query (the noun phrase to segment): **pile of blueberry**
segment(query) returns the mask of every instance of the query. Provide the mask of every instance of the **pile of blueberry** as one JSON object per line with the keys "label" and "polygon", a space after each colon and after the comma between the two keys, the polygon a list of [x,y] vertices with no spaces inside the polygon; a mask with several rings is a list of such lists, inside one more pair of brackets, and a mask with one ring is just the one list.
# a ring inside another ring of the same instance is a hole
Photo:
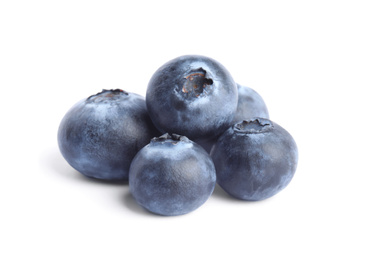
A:
{"label": "pile of blueberry", "polygon": [[216,182],[228,193],[237,199],[256,201],[271,197],[287,186],[296,171],[298,156],[297,146],[291,135],[283,128],[270,120],[267,108],[260,95],[250,88],[236,84],[227,69],[218,62],[208,57],[191,55],[179,57],[168,62],[156,71],[149,82],[145,100],[142,96],[117,89],[105,90],[80,101],[71,108],[63,118],[58,131],[58,142],[61,153],[70,165],[85,176],[111,181],[128,180],[131,193],[138,203],[149,211],[161,215],[179,215],[188,213],[200,207],[212,195]]}

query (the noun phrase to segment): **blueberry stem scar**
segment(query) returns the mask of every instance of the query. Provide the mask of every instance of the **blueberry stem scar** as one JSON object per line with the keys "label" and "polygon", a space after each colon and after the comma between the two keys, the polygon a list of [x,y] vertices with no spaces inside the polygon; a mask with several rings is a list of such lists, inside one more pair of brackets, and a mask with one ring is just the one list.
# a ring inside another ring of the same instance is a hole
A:
{"label": "blueberry stem scar", "polygon": [[190,74],[188,74],[183,78],[186,79],[182,88],[182,92],[184,93],[188,93],[193,92],[197,98],[200,94],[201,94],[206,86],[211,85],[213,84],[213,80],[210,78],[205,78],[206,72],[207,71],[202,68],[198,68],[190,71]]}
{"label": "blueberry stem scar", "polygon": [[114,97],[116,95],[122,94],[129,95],[129,93],[121,89],[103,89],[102,91],[88,97],[86,100],[89,100],[93,98],[94,97],[100,96],[109,97]]}
{"label": "blueberry stem scar", "polygon": [[247,134],[253,134],[264,133],[269,131],[273,129],[273,124],[269,119],[259,118],[252,118],[254,119],[246,120],[241,121],[243,122],[236,123],[233,127],[233,128],[236,133]]}
{"label": "blueberry stem scar", "polygon": [[166,133],[159,137],[155,137],[151,139],[151,142],[162,142],[160,143],[168,142],[173,144],[177,144],[177,143],[182,141],[183,142],[190,142],[188,138],[186,136],[182,136],[177,134],[171,133],[173,134]]}

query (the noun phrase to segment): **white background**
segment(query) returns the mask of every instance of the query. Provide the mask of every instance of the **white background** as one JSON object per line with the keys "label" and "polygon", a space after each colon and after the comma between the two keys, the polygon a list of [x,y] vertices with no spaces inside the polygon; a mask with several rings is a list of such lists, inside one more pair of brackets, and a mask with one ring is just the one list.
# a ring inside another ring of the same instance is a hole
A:
{"label": "white background", "polygon": [[[369,259],[368,245],[369,221],[368,119],[369,55],[369,10],[367,1],[93,1],[5,1],[0,1],[1,170],[0,191],[0,259],[338,259]],[[262,95],[269,109],[271,119],[289,131],[298,143],[300,159],[295,177],[287,188],[271,199],[252,203],[231,199],[218,186],[208,202],[192,213],[177,217],[162,217],[151,214],[139,207],[129,193],[128,184],[112,184],[86,179],[70,167],[58,152],[56,134],[60,120],[74,103],[103,89],[119,88],[144,95],[148,81],[157,68],[169,60],[184,54],[199,54],[211,57],[222,63],[239,83],[253,88]]]}

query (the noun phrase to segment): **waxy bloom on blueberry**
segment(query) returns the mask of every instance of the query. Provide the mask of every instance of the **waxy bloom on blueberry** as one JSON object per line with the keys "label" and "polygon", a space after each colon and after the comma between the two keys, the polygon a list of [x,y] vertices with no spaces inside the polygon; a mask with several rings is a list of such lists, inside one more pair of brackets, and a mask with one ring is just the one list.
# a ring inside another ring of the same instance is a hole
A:
{"label": "waxy bloom on blueberry", "polygon": [[58,142],[61,153],[69,164],[83,175],[94,178],[106,180],[127,180],[129,171],[130,164],[133,158],[140,149],[150,142],[151,138],[158,135],[158,132],[152,123],[146,109],[145,101],[143,97],[133,93],[129,93],[119,89],[114,90],[105,90],[86,99],[81,100],[70,109],[61,121],[58,132]]}
{"label": "waxy bloom on blueberry", "polygon": [[218,62],[210,58],[196,55],[188,55],[179,57],[168,62],[158,69],[154,74],[149,82],[146,94],[146,99],[148,111],[156,127],[162,132],[175,133],[183,135],[194,141],[205,141],[214,139],[226,130],[231,124],[237,108],[237,102],[238,98],[237,87],[232,77],[225,67]]}
{"label": "waxy bloom on blueberry", "polygon": [[188,213],[200,207],[210,196],[214,189],[216,181],[216,175],[214,165],[208,153],[202,147],[183,136],[165,134],[160,137],[152,139],[150,143],[140,150],[132,162],[129,174],[129,184],[130,190],[133,196],[139,204],[151,212],[161,215],[180,215]]}
{"label": "waxy bloom on blueberry", "polygon": [[238,90],[238,104],[236,113],[233,120],[233,124],[241,121],[247,119],[259,117],[260,118],[269,118],[269,115],[267,107],[263,99],[256,91],[249,87],[237,84]]}
{"label": "waxy bloom on blueberry", "polygon": [[297,166],[298,156],[298,152],[296,144],[293,138],[287,131],[277,124],[267,119],[258,118],[254,118],[237,123],[221,135],[212,149],[211,156],[215,164],[218,184],[228,193],[233,196],[240,199],[253,201],[266,199],[276,194],[287,186],[294,175]]}

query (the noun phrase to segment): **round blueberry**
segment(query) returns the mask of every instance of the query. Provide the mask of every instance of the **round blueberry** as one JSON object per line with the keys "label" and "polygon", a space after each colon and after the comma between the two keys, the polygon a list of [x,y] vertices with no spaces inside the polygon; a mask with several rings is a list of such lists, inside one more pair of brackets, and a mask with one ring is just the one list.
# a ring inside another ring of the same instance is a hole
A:
{"label": "round blueberry", "polygon": [[168,62],[158,69],[154,74],[149,82],[146,95],[146,99],[148,111],[156,127],[162,132],[175,133],[183,135],[194,141],[201,140],[209,140],[223,133],[231,124],[236,111],[238,98],[237,87],[232,77],[225,67],[218,62],[208,57],[193,55],[179,57]]}
{"label": "round blueberry", "polygon": [[186,214],[200,207],[210,196],[214,189],[216,181],[216,175],[214,165],[208,153],[200,146],[183,136],[165,134],[160,137],[152,139],[152,141],[137,153],[131,165],[129,175],[129,184],[130,190],[133,196],[139,204],[148,210],[156,214],[169,216]]}
{"label": "round blueberry", "polygon": [[235,197],[244,200],[249,200],[254,201],[266,199],[274,195],[286,187],[289,183],[294,175],[297,166],[298,156],[298,152],[296,144],[293,138],[285,129],[268,119],[254,118],[255,119],[245,120],[234,125],[221,135],[212,149],[211,155],[215,165],[217,174],[217,182],[226,192]]}
{"label": "round blueberry", "polygon": [[62,120],[58,132],[58,142],[61,153],[66,160],[71,166],[84,175],[89,177],[106,180],[127,180],[128,176],[130,163],[137,152],[143,147],[150,142],[151,138],[157,136],[158,132],[153,125],[147,112],[144,97],[117,89],[115,90],[105,90],[86,99],[82,100],[73,106],[67,113]]}
{"label": "round blueberry", "polygon": [[256,117],[263,118],[269,118],[268,110],[264,101],[260,95],[256,91],[249,87],[243,86],[237,84],[238,90],[238,104],[236,113],[234,118],[233,123],[239,122],[245,119],[256,118]]}

